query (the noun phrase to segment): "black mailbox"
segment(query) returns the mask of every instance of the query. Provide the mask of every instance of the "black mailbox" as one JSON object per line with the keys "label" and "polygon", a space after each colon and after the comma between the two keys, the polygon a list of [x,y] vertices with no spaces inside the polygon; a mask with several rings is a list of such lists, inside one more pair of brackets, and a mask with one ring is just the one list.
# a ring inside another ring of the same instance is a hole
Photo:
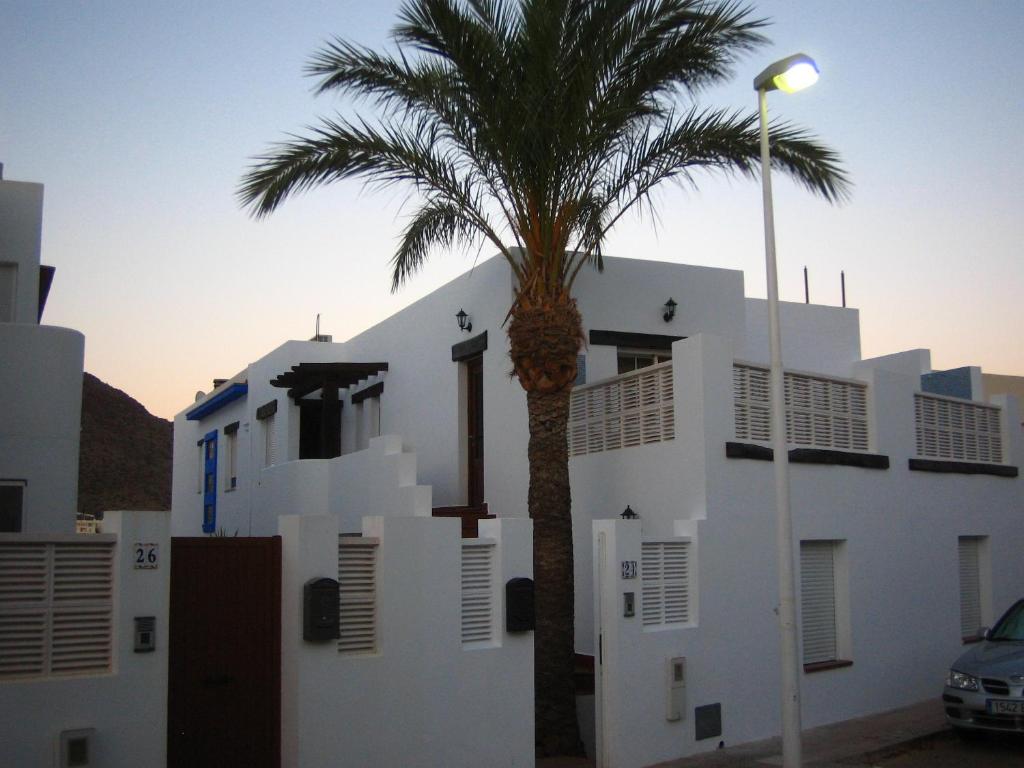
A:
{"label": "black mailbox", "polygon": [[506,585],[506,630],[511,633],[531,631],[535,629],[534,589],[534,581],[529,578],[521,577],[509,580]]}
{"label": "black mailbox", "polygon": [[303,639],[307,641],[322,642],[338,639],[340,635],[339,626],[339,585],[336,580],[328,578],[314,578],[305,583],[303,591]]}

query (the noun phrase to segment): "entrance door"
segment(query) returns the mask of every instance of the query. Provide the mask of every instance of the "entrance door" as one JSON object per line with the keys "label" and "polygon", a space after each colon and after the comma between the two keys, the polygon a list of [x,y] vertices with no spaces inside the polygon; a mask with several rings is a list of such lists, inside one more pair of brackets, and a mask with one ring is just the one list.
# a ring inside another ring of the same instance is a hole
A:
{"label": "entrance door", "polygon": [[281,538],[173,538],[171,544],[172,565],[170,594],[167,768],[280,768],[280,591]]}
{"label": "entrance door", "polygon": [[466,361],[467,382],[468,474],[468,483],[467,504],[472,507],[481,506],[484,502],[484,440],[482,355]]}
{"label": "entrance door", "polygon": [[204,533],[215,533],[216,525],[217,479],[217,431],[215,430],[206,434],[204,438],[204,467],[203,520],[202,529]]}

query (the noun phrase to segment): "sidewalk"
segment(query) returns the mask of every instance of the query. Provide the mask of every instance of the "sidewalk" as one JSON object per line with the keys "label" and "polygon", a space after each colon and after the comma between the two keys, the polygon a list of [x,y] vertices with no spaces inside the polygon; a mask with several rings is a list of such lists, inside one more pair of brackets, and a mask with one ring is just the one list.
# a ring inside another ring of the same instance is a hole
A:
{"label": "sidewalk", "polygon": [[[945,729],[946,725],[941,703],[937,697],[912,706],[807,730],[803,734],[803,765],[807,768],[822,768],[871,766],[871,755],[892,750]],[[780,738],[772,738],[658,764],[655,768],[769,768],[782,765]],[[552,758],[537,760],[537,768],[586,768],[594,764],[589,760]]]}

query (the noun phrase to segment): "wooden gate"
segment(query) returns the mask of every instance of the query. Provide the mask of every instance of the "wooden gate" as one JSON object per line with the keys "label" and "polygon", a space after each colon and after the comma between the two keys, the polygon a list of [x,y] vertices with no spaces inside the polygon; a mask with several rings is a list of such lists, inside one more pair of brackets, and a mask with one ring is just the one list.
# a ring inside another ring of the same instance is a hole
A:
{"label": "wooden gate", "polygon": [[168,710],[168,768],[280,768],[280,618],[281,538],[209,538],[173,538],[171,544],[171,566]]}

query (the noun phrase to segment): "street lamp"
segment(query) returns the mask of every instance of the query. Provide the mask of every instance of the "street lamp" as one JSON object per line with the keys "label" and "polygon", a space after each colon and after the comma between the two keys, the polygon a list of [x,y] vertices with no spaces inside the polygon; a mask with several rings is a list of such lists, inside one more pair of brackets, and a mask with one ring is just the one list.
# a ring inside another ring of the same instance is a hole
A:
{"label": "street lamp", "polygon": [[770,168],[767,110],[767,91],[778,89],[792,93],[813,84],[818,79],[818,70],[814,60],[804,54],[797,54],[771,64],[754,79],[754,86],[759,98],[761,159],[770,344],[771,423],[776,503],[779,594],[779,618],[781,647],[783,768],[796,768],[802,764],[799,659],[795,596],[793,531],[789,492],[788,453],[785,417],[784,378],[781,356],[778,289]]}

